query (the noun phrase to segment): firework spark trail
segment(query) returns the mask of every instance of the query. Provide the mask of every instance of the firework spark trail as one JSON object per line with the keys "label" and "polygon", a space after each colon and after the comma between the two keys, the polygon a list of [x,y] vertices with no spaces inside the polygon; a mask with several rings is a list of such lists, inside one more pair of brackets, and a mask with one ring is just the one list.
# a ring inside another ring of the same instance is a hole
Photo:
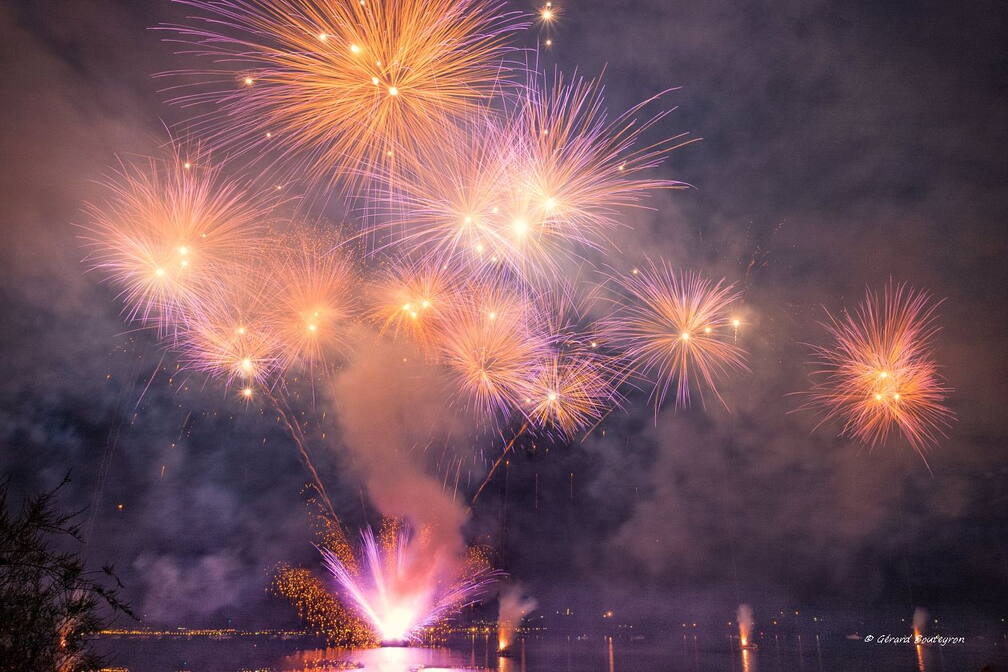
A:
{"label": "firework spark trail", "polygon": [[480,495],[492,478],[498,467],[513,448],[519,438],[525,433],[529,426],[529,422],[526,421],[505,446],[501,453],[491,467],[470,501],[468,510],[472,509]]}
{"label": "firework spark trail", "polygon": [[396,530],[384,535],[381,543],[370,527],[362,530],[360,568],[356,571],[328,549],[320,548],[325,564],[335,579],[344,598],[366,618],[383,641],[392,642],[408,641],[416,636],[419,629],[441,620],[478,600],[497,575],[484,566],[475,568],[468,564],[459,570],[452,561],[445,562],[438,549],[429,548],[423,534],[415,535],[404,525]]}
{"label": "firework spark trail", "polygon": [[331,185],[337,176],[353,183],[374,166],[394,164],[402,158],[420,156],[445,139],[445,135],[463,114],[501,92],[502,78],[512,67],[507,61],[510,35],[528,25],[525,18],[494,0],[451,0],[434,4],[426,0],[381,0],[363,3],[344,0],[178,0],[200,12],[188,25],[161,26],[187,46],[185,51],[206,58],[209,68],[175,73],[203,82],[194,90],[174,86],[174,102],[186,107],[209,105],[212,109],[195,118],[190,126],[216,147],[225,147],[238,155],[274,152],[276,160],[298,162],[313,177]]}
{"label": "firework spark trail", "polygon": [[322,499],[327,514],[337,523],[340,519],[336,512],[324,483],[315,466],[307,447],[307,441],[302,428],[298,422],[292,418],[292,414],[288,408],[285,400],[281,400],[277,394],[267,389],[266,394],[294,441],[304,464],[311,476],[314,487]]}
{"label": "firework spark trail", "polygon": [[856,311],[838,317],[828,314],[828,322],[824,324],[833,341],[829,346],[812,346],[815,368],[812,374],[815,383],[806,406],[817,410],[823,415],[818,426],[835,418],[844,423],[840,433],[871,446],[881,445],[897,429],[926,462],[925,451],[942,436],[954,417],[944,403],[949,391],[940,375],[933,357],[933,342],[937,334],[936,311],[940,302],[934,302],[927,293],[890,283],[881,294],[869,290]]}
{"label": "firework spark trail", "polygon": [[677,407],[689,405],[691,391],[696,390],[702,398],[705,387],[726,405],[716,386],[716,380],[747,369],[744,351],[727,338],[734,322],[729,308],[741,297],[732,284],[707,279],[696,273],[676,272],[666,263],[650,262],[646,268],[615,278],[616,284],[632,299],[608,321],[606,329],[612,341],[623,348],[630,372],[654,382],[653,395],[656,414],[674,384],[674,402]]}

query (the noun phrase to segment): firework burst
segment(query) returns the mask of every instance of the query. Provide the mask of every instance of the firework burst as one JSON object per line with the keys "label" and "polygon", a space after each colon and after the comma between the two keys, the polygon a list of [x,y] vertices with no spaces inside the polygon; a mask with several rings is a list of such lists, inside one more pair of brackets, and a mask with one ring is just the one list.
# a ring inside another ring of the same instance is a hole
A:
{"label": "firework burst", "polygon": [[598,80],[566,79],[557,74],[547,89],[534,76],[501,116],[485,111],[468,118],[458,142],[446,143],[432,151],[437,170],[428,170],[428,164],[387,174],[384,180],[389,197],[390,230],[396,246],[441,259],[461,259],[480,270],[505,266],[524,281],[557,279],[568,261],[579,260],[585,250],[609,248],[609,237],[619,226],[619,210],[628,207],[640,207],[646,193],[655,189],[686,187],[682,182],[646,177],[641,172],[658,165],[668,152],[685,143],[680,136],[644,146],[641,136],[666,113],[658,113],[640,121],[635,117],[658,97],[644,102],[612,120],[605,111],[602,86]]}
{"label": "firework burst", "polygon": [[271,324],[266,296],[266,278],[254,283],[250,280],[229,286],[200,302],[199,309],[190,311],[185,315],[178,344],[183,366],[189,370],[201,372],[225,381],[226,386],[239,385],[243,391],[254,387],[271,385],[275,374],[282,370],[281,347]]}
{"label": "firework burst", "polygon": [[869,290],[856,311],[837,317],[830,315],[825,326],[833,340],[829,346],[813,346],[816,385],[810,393],[809,405],[822,413],[822,422],[837,419],[844,423],[840,433],[872,446],[881,444],[897,429],[921,456],[942,435],[954,416],[944,403],[949,391],[940,375],[932,353],[932,343],[939,329],[935,324],[937,305],[925,292],[913,290],[904,285],[889,284],[882,295]]}
{"label": "firework burst", "polygon": [[488,283],[468,286],[445,319],[439,343],[441,358],[453,375],[460,393],[477,409],[489,416],[499,413],[505,417],[523,405],[524,400],[530,397],[530,383],[538,366],[548,351],[548,339],[538,326],[541,322],[531,304],[500,285]]}
{"label": "firework burst", "polygon": [[677,407],[689,405],[692,390],[702,393],[706,387],[724,404],[715,384],[719,379],[747,369],[744,351],[729,339],[733,322],[729,309],[741,297],[732,285],[720,280],[715,282],[695,273],[676,272],[666,263],[658,264],[650,263],[647,268],[617,278],[616,282],[632,300],[608,322],[608,331],[612,341],[622,346],[630,370],[655,384],[652,394],[657,410],[674,387],[674,402]]}
{"label": "firework burst", "polygon": [[616,394],[611,380],[602,375],[605,368],[595,355],[553,354],[539,365],[537,374],[529,386],[525,410],[529,418],[539,427],[553,428],[564,437],[572,437],[578,432],[597,424],[616,404]]}
{"label": "firework burst", "polygon": [[310,229],[302,228],[283,236],[277,247],[278,251],[267,260],[269,275],[267,320],[278,344],[278,355],[281,367],[286,370],[296,365],[327,367],[333,358],[345,355],[347,347],[347,328],[354,316],[356,278],[354,256],[332,236],[321,236]]}
{"label": "firework burst", "polygon": [[178,95],[174,101],[186,106],[208,104],[213,108],[193,123],[213,145],[224,145],[238,153],[266,151],[273,144],[280,159],[297,157],[312,175],[330,182],[339,174],[350,180],[356,171],[422,154],[445,139],[445,135],[460,117],[498,91],[506,71],[507,37],[526,24],[518,13],[505,11],[497,0],[451,0],[434,4],[426,0],[380,0],[361,2],[342,0],[180,0],[202,12],[187,26],[165,26],[213,64],[210,69],[181,73],[204,81],[206,87]]}
{"label": "firework burst", "polygon": [[459,280],[456,273],[439,264],[420,264],[404,261],[388,267],[382,280],[377,283],[371,316],[382,332],[390,332],[396,337],[404,337],[429,352],[434,348],[442,326],[445,313],[456,303],[459,290]]}
{"label": "firework burst", "polygon": [[120,289],[126,317],[157,328],[162,334],[173,330],[184,314],[198,308],[205,298],[221,290],[230,275],[241,271],[256,251],[272,206],[271,199],[249,194],[238,182],[224,178],[219,168],[206,165],[197,157],[186,159],[175,146],[167,160],[151,159],[124,164],[106,183],[109,193],[105,202],[86,206],[90,221],[83,236],[92,252],[88,260]]}

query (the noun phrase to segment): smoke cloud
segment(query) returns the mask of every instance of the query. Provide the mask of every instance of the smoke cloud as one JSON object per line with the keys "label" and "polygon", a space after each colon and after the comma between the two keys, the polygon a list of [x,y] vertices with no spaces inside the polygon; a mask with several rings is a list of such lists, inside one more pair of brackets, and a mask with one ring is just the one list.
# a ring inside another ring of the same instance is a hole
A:
{"label": "smoke cloud", "polygon": [[362,329],[355,337],[357,344],[351,362],[335,379],[332,388],[332,403],[336,412],[349,465],[365,485],[369,499],[383,516],[405,520],[423,533],[414,539],[423,539],[425,562],[417,562],[416,569],[425,581],[457,574],[464,559],[465,544],[460,530],[467,518],[464,495],[457,495],[448,483],[447,473],[455,473],[457,445],[469,449],[471,432],[464,416],[451,401],[448,384],[440,369],[425,362],[422,355],[410,346],[388,342]]}

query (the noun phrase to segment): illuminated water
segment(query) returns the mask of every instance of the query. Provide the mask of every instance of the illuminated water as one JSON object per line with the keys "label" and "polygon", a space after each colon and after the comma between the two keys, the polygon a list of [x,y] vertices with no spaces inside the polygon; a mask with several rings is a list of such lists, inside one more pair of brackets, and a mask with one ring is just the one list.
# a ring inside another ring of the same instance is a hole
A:
{"label": "illuminated water", "polygon": [[769,638],[757,651],[732,651],[730,642],[703,642],[690,638],[674,637],[664,641],[627,641],[601,636],[584,639],[528,639],[512,658],[498,658],[489,640],[481,637],[449,648],[395,648],[360,650],[334,649],[299,649],[298,643],[273,640],[104,640],[101,647],[115,654],[110,662],[131,672],[296,672],[334,672],[341,669],[363,669],[380,672],[409,672],[415,670],[496,670],[500,672],[971,672],[978,672],[987,664],[998,670],[1008,662],[1004,639],[988,638],[954,646],[924,648],[878,645],[838,638],[825,641],[812,636],[785,642]]}

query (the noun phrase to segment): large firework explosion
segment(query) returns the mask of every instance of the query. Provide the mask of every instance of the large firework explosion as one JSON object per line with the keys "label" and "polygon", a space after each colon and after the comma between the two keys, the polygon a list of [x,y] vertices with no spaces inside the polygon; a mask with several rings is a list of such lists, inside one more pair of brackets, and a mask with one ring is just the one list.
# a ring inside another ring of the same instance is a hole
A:
{"label": "large firework explosion", "polygon": [[[686,405],[706,392],[724,403],[718,383],[746,370],[745,353],[738,343],[740,293],[733,283],[651,260],[640,269],[614,271],[612,238],[627,208],[641,206],[649,192],[685,186],[647,173],[683,142],[681,134],[649,141],[668,111],[645,112],[661,95],[614,116],[607,113],[601,82],[522,68],[508,38],[527,23],[524,17],[490,0],[359,0],[186,0],[196,12],[189,25],[166,27],[212,65],[183,71],[191,87],[173,93],[176,102],[197,107],[189,131],[205,143],[191,157],[174,144],[167,157],[126,164],[108,180],[108,199],[91,206],[86,236],[94,265],[120,290],[126,318],[158,332],[187,369],[216,378],[246,401],[268,400],[291,433],[330,519],[338,520],[305,444],[304,430],[287,392],[296,378],[323,382],[353,356],[350,333],[406,341],[454,382],[453,402],[499,436],[518,426],[503,454],[529,429],[566,442],[589,431],[646,380],[655,408]],[[857,440],[879,444],[895,426],[920,451],[949,417],[930,352],[933,312],[922,295],[898,290],[829,326],[836,343],[817,349],[824,377],[813,398]],[[274,583],[316,627],[353,642],[411,638],[417,629],[453,612],[479,595],[490,569],[457,560],[418,574],[418,554],[436,558],[440,550],[424,547],[424,529],[411,536],[402,525],[392,534],[364,532],[358,559],[342,533],[319,544],[339,587],[335,601],[314,576],[286,567]],[[365,214],[335,227],[318,218],[290,217],[274,192],[224,178],[220,156],[232,166],[255,163],[258,171],[299,169],[325,189],[337,185]],[[609,315],[581,309],[585,297],[608,293]],[[560,11],[547,3],[538,22],[546,31]]]}

